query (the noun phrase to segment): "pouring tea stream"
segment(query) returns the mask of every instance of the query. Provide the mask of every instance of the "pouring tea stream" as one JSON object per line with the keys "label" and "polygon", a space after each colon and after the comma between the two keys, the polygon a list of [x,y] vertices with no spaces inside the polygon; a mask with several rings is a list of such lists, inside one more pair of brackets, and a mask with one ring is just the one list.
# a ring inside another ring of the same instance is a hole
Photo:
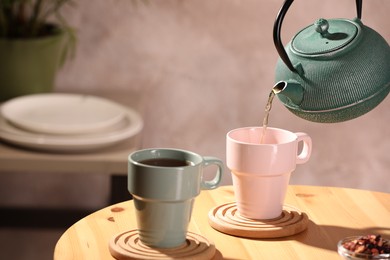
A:
{"label": "pouring tea stream", "polygon": [[260,143],[261,145],[264,141],[265,136],[268,125],[269,119],[269,115],[272,107],[272,103],[275,96],[279,91],[276,87],[277,86],[274,86],[269,95],[265,108],[265,113],[262,124],[262,131],[260,139]]}

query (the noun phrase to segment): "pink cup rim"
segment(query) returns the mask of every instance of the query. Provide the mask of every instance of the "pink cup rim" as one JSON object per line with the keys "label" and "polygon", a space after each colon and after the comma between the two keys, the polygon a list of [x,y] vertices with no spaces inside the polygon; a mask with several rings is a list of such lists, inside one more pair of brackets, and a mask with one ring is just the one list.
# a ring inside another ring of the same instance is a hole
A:
{"label": "pink cup rim", "polygon": [[282,132],[291,136],[291,140],[283,142],[277,143],[258,143],[242,141],[236,139],[230,136],[234,133],[239,131],[255,129],[261,129],[264,127],[260,126],[251,126],[249,127],[243,127],[230,130],[227,134],[226,137],[233,142],[240,144],[250,145],[257,146],[272,146],[276,145],[287,144],[296,141],[297,137],[297,135],[291,131],[279,128],[271,127],[267,127],[267,130],[270,130]]}

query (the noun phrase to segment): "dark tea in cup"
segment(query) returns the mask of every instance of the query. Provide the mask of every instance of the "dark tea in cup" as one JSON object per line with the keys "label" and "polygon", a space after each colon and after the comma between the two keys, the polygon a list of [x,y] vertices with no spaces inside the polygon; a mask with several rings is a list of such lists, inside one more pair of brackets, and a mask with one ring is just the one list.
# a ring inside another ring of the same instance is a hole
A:
{"label": "dark tea in cup", "polygon": [[153,159],[148,159],[140,161],[139,162],[139,163],[152,166],[167,167],[183,167],[193,165],[193,163],[189,161],[185,160],[168,158],[151,158]]}

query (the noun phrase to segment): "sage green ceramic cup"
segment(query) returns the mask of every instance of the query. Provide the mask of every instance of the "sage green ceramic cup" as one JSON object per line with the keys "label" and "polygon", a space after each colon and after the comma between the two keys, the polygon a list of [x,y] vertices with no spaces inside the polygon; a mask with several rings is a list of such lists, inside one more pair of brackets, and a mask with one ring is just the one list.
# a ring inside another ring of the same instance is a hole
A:
{"label": "sage green ceramic cup", "polygon": [[[128,160],[128,190],[132,194],[136,211],[136,217],[140,240],[144,244],[151,247],[166,248],[176,247],[185,243],[187,231],[195,198],[199,194],[201,189],[214,189],[218,187],[222,177],[224,166],[222,161],[218,158],[206,156],[202,156],[192,152],[178,149],[160,148],[155,149],[148,149],[136,151],[129,155]],[[208,181],[203,179],[203,169],[210,165],[217,165],[216,173],[213,179]]]}

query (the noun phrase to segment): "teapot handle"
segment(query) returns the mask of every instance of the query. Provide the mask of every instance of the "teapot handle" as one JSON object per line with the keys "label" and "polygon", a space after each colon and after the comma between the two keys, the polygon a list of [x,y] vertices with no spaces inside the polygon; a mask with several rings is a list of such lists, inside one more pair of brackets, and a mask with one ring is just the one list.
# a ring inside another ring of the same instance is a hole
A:
{"label": "teapot handle", "polygon": [[[287,54],[282,43],[280,35],[282,23],[286,13],[289,8],[294,0],[285,0],[285,1],[278,14],[274,24],[273,35],[274,44],[279,55],[282,60],[286,65],[292,72],[297,72]],[[356,0],[356,4],[357,16],[359,20],[361,19],[362,7],[362,0]]]}
{"label": "teapot handle", "polygon": [[360,21],[361,20],[362,10],[362,0],[356,0],[356,3],[357,17]]}

